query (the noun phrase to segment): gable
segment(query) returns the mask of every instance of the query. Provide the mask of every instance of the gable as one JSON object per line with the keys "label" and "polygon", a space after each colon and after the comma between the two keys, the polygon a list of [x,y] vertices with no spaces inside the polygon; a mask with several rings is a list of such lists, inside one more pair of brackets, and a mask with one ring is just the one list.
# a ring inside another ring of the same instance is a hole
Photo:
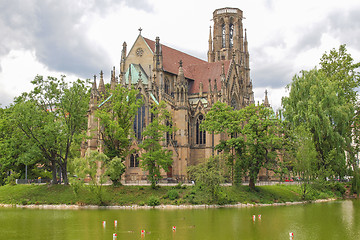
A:
{"label": "gable", "polygon": [[149,46],[147,44],[144,39],[140,34],[131,48],[126,58],[125,63],[125,71],[127,71],[130,64],[134,64],[141,65],[143,69],[149,77],[151,73],[151,69],[148,67],[152,65],[153,57],[153,52]]}

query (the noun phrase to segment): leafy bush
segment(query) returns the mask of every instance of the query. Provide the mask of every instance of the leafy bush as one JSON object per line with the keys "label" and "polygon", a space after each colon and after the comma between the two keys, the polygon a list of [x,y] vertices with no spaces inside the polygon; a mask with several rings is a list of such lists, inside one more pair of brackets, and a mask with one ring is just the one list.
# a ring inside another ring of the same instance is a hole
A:
{"label": "leafy bush", "polygon": [[182,187],[182,182],[179,182],[175,187],[174,185],[174,189],[181,189]]}
{"label": "leafy bush", "polygon": [[173,189],[171,190],[169,190],[167,194],[167,196],[170,200],[174,200],[178,198],[179,196],[179,192],[178,194],[177,190]]}
{"label": "leafy bush", "polygon": [[234,201],[232,200],[231,200],[227,194],[221,191],[218,194],[218,202],[216,202],[220,205],[223,205],[232,203]]}
{"label": "leafy bush", "polygon": [[11,175],[6,178],[5,183],[6,184],[12,185],[16,185],[16,178],[17,180],[20,176],[20,173],[13,172]]}
{"label": "leafy bush", "polygon": [[149,197],[147,205],[150,206],[156,206],[160,205],[160,199],[157,197],[152,195],[152,196]]}

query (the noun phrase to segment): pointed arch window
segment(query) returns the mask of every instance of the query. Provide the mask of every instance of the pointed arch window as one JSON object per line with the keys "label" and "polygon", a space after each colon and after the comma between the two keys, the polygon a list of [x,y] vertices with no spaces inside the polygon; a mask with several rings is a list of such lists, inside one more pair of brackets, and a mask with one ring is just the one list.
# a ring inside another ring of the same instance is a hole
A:
{"label": "pointed arch window", "polygon": [[230,103],[232,108],[235,110],[237,109],[237,102],[234,95],[233,97],[232,95],[231,103]]}
{"label": "pointed arch window", "polygon": [[130,168],[140,167],[139,166],[139,155],[137,154],[131,154],[130,157]]}
{"label": "pointed arch window", "polygon": [[[138,108],[138,111],[134,119],[134,123],[133,128],[135,135],[136,139],[139,141],[141,141],[142,137],[142,133],[145,126],[145,105],[142,105],[142,106]],[[142,98],[142,96],[140,95],[138,95],[137,98],[138,99]]]}
{"label": "pointed arch window", "polygon": [[[172,133],[168,132],[166,132],[166,143],[168,146],[173,139],[173,137]],[[166,121],[166,126],[172,128],[172,124],[168,121]]]}
{"label": "pointed arch window", "polygon": [[234,29],[234,25],[231,23],[230,22],[229,29],[230,30],[229,37],[229,45],[231,49],[233,46],[233,41]]}
{"label": "pointed arch window", "polygon": [[225,40],[226,42],[225,38],[226,40],[225,34],[226,36],[226,31],[225,24],[222,24],[222,48],[225,48],[226,47],[226,43]]}
{"label": "pointed arch window", "polygon": [[170,82],[167,77],[166,79],[165,77],[164,89],[165,93],[169,95],[170,95]]}
{"label": "pointed arch window", "polygon": [[205,130],[201,130],[200,127],[201,124],[204,119],[204,116],[201,114],[197,117],[196,122],[196,144],[197,144],[201,145],[206,144],[206,132]]}

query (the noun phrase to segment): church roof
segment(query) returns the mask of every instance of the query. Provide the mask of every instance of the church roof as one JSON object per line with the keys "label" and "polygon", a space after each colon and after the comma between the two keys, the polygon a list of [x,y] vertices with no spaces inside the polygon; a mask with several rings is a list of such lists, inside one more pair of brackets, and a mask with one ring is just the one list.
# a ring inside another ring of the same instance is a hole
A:
{"label": "church roof", "polygon": [[[201,81],[203,85],[203,91],[206,92],[208,91],[209,79],[213,80],[217,78],[217,89],[220,90],[221,86],[221,81],[220,77],[222,70],[222,63],[224,63],[224,68],[226,76],[230,65],[230,61],[226,61],[211,63],[195,57],[162,44],[161,43],[161,47],[163,59],[163,65],[164,71],[177,75],[179,70],[179,61],[182,60],[183,64],[184,75],[188,79],[194,80],[193,84],[190,84],[189,94],[200,92],[199,91],[199,86]],[[152,51],[155,52],[155,41],[153,41],[144,37],[144,39]],[[212,89],[214,83],[212,81]]]}
{"label": "church roof", "polygon": [[[129,68],[128,69],[125,74],[124,79],[125,77],[125,82],[128,83],[129,81],[129,76],[130,74],[132,84],[136,84],[139,81],[140,77],[143,83],[144,84],[148,84],[148,77],[146,73],[140,64],[130,64]],[[141,73],[140,75],[138,74]]]}
{"label": "church roof", "polygon": [[214,83],[215,85],[214,79],[216,79],[217,87],[218,90],[222,89],[221,88],[221,83],[222,65],[224,62],[224,67],[225,75],[227,75],[231,60],[227,60],[227,61],[208,63],[196,65],[191,65],[186,68],[186,70],[191,74],[189,75],[193,76],[188,78],[194,79],[194,83],[191,86],[189,90],[190,93],[197,93],[199,92],[200,82],[202,82],[203,86],[203,92],[208,92],[209,90],[209,79],[211,79],[211,86],[213,90],[214,88]]}

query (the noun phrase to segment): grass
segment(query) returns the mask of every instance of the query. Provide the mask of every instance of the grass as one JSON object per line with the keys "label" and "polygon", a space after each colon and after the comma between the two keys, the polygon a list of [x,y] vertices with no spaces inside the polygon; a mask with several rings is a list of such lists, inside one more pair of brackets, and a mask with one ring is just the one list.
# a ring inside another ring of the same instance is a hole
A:
{"label": "grass", "polygon": [[[212,199],[208,193],[194,186],[178,187],[162,186],[154,190],[149,186],[121,186],[117,187],[109,186],[103,186],[102,197],[102,202],[99,202],[97,195],[93,192],[89,186],[82,186],[76,196],[71,186],[57,185],[49,186],[51,185],[6,185],[0,187],[0,203],[9,204],[20,204],[24,205],[33,204],[67,204],[90,205],[142,205],[163,204],[170,204],[174,205],[185,204],[215,204],[242,203],[275,203],[301,201],[301,188],[297,185],[287,185],[258,186],[253,192],[248,186],[228,187],[221,187],[216,200]],[[322,189],[318,186],[310,191],[309,196],[309,200],[339,196],[339,193],[332,189],[327,187]],[[170,197],[175,191],[179,194],[177,197]]]}

